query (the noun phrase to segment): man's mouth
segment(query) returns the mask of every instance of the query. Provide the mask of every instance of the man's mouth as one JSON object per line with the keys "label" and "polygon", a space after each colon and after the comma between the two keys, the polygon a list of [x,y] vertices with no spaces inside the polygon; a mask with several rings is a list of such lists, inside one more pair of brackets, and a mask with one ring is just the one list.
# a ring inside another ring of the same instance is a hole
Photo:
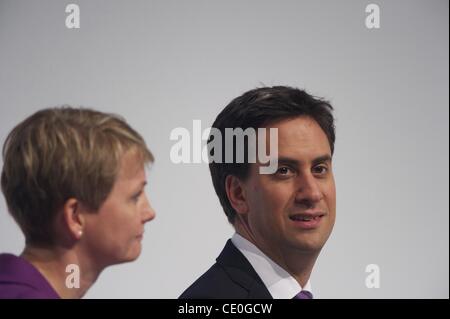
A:
{"label": "man's mouth", "polygon": [[305,221],[316,220],[322,217],[324,215],[322,214],[323,215],[312,216],[300,215],[296,215],[290,216],[291,221],[292,220],[299,221]]}
{"label": "man's mouth", "polygon": [[295,214],[288,217],[295,223],[293,224],[297,226],[304,229],[311,229],[316,228],[319,226],[320,222],[325,215],[324,213],[320,212],[316,213],[307,213]]}

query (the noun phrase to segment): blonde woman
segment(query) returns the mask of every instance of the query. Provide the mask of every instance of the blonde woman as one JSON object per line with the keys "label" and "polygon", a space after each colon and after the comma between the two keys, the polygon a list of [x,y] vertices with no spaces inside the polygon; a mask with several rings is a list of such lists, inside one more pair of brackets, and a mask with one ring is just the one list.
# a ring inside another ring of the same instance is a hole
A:
{"label": "blonde woman", "polygon": [[[142,137],[120,117],[88,109],[62,107],[40,110],[15,127],[8,136],[3,147],[3,168],[1,176],[1,186],[10,213],[21,229],[25,238],[25,247],[21,255],[0,254],[0,298],[81,298],[107,266],[135,260],[140,255],[145,223],[153,219],[155,215],[144,192],[146,182],[145,166],[154,160]],[[66,269],[76,270],[80,281],[68,285]]]}

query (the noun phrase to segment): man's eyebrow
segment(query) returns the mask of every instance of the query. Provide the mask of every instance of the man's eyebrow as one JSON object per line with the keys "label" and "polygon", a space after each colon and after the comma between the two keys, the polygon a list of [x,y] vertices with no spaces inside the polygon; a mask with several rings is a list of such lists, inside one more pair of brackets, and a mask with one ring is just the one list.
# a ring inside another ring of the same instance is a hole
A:
{"label": "man's eyebrow", "polygon": [[[278,159],[278,163],[281,164],[296,166],[300,166],[298,165],[301,164],[301,162],[295,159],[288,157],[279,157]],[[312,160],[312,164],[315,165],[329,161],[331,162],[332,158],[331,155],[327,154],[323,155],[322,155]]]}
{"label": "man's eyebrow", "polygon": [[281,164],[294,166],[298,166],[300,162],[297,160],[287,157],[279,157],[278,159],[278,163]]}
{"label": "man's eyebrow", "polygon": [[327,154],[325,155],[323,155],[316,158],[312,161],[313,165],[318,165],[316,164],[327,162],[331,162],[332,160],[332,159],[331,155]]}

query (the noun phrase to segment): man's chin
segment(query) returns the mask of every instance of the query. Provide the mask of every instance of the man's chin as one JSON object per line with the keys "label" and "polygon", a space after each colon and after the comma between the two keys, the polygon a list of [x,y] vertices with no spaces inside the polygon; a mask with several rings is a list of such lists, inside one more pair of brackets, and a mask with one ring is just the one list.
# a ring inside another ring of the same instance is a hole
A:
{"label": "man's chin", "polygon": [[319,253],[323,247],[325,243],[324,241],[320,239],[310,238],[296,238],[292,243],[292,247],[299,252],[308,253]]}

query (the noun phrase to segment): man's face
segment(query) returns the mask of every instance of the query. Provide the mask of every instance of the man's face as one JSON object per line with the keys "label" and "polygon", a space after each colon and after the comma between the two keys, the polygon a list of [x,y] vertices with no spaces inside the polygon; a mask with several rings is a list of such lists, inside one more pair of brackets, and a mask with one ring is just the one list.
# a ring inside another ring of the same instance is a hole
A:
{"label": "man's face", "polygon": [[251,235],[258,246],[270,255],[274,254],[278,256],[284,252],[295,250],[299,252],[319,252],[331,233],[335,220],[336,201],[335,184],[332,170],[331,151],[327,137],[316,121],[308,117],[298,117],[280,121],[268,126],[278,128],[278,170],[273,174],[259,174],[259,164],[251,164],[249,177],[243,184],[247,207],[247,212],[241,215],[247,222]]}
{"label": "man's face", "polygon": [[149,203],[144,191],[144,187],[146,183],[146,178],[144,166],[135,151],[127,151],[122,158],[117,178],[110,193],[97,212],[91,213],[85,215],[86,221],[83,239],[89,252],[98,263],[103,266],[124,262],[131,261],[137,258],[141,251],[141,243],[144,231],[144,224],[154,218],[155,214]]}

